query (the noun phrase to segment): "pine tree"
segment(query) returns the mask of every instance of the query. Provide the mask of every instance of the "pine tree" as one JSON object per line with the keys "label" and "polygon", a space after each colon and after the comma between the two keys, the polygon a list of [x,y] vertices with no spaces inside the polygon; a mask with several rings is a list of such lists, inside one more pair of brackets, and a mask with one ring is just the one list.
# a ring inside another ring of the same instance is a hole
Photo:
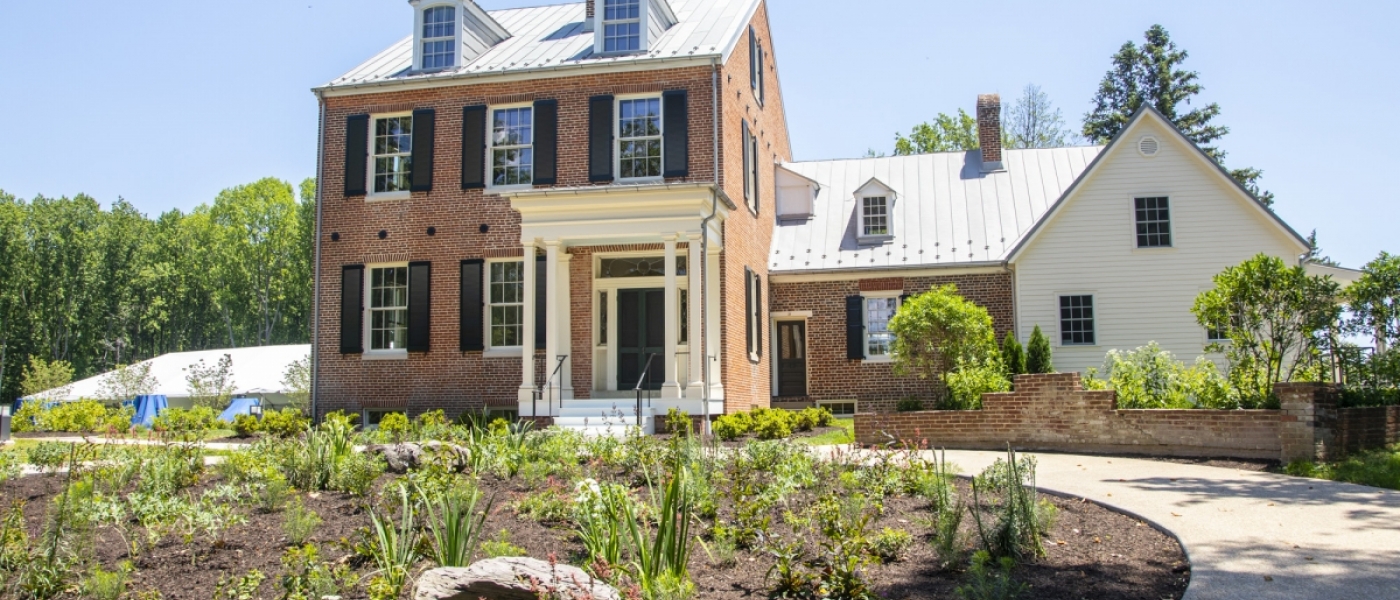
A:
{"label": "pine tree", "polygon": [[1014,376],[1021,374],[1025,374],[1027,370],[1026,358],[1024,349],[1015,336],[1014,332],[1009,331],[1005,337],[1002,346],[1002,356],[1007,372],[1008,378],[1014,380]]}
{"label": "pine tree", "polygon": [[1034,329],[1028,344],[1026,364],[1026,372],[1033,374],[1054,373],[1051,347],[1049,341],[1042,332],[1038,324]]}
{"label": "pine tree", "polygon": [[[1145,41],[1140,47],[1128,40],[1112,58],[1113,67],[1106,73],[1092,102],[1094,107],[1085,117],[1083,135],[1094,142],[1107,143],[1126,127],[1130,119],[1144,104],[1152,106],[1214,160],[1223,164],[1226,153],[1212,144],[1230,132],[1228,127],[1211,123],[1222,111],[1217,103],[1187,110],[1193,98],[1202,91],[1198,73],[1179,68],[1188,56],[1187,51],[1179,48],[1162,25],[1153,25],[1144,35]],[[1265,206],[1273,204],[1274,195],[1260,188],[1258,181],[1264,172],[1255,168],[1230,169],[1228,173]]]}

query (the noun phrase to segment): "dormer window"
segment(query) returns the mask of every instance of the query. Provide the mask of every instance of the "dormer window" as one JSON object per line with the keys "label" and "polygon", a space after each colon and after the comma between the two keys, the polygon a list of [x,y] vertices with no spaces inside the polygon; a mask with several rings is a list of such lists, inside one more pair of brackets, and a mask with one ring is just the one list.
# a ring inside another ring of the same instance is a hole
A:
{"label": "dormer window", "polygon": [[641,0],[603,0],[604,5],[602,35],[602,50],[606,53],[618,53],[635,52],[641,49],[642,35],[642,11]]}
{"label": "dormer window", "polygon": [[888,201],[886,196],[862,197],[862,212],[861,217],[862,237],[890,236]]}
{"label": "dormer window", "polygon": [[421,70],[431,70],[455,67],[457,18],[455,6],[434,6],[423,11],[421,46]]}

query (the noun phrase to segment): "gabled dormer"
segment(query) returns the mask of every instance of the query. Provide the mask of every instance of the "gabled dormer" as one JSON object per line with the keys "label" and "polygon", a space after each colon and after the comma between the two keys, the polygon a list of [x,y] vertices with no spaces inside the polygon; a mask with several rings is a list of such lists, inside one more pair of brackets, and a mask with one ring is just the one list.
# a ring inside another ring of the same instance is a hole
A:
{"label": "gabled dormer", "polygon": [[593,9],[589,16],[589,23],[595,36],[594,54],[602,56],[609,56],[647,53],[660,36],[679,22],[667,0],[589,0],[589,6]]}
{"label": "gabled dormer", "polygon": [[892,211],[898,195],[896,191],[876,178],[872,178],[855,191],[854,195],[855,205],[854,214],[858,244],[879,244],[894,239],[894,222],[892,218]]}
{"label": "gabled dormer", "polygon": [[415,21],[413,71],[428,72],[456,69],[470,63],[489,49],[511,37],[510,33],[472,0],[408,0],[415,13]]}
{"label": "gabled dormer", "polygon": [[814,202],[821,190],[821,185],[814,180],[779,164],[776,168],[775,182],[777,187],[776,213],[779,221],[806,221],[814,215]]}

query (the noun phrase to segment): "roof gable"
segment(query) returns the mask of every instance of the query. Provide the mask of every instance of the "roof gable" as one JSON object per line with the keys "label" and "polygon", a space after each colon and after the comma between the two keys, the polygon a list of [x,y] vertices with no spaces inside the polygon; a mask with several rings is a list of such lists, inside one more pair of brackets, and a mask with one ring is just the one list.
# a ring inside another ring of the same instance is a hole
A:
{"label": "roof gable", "polygon": [[1128,123],[1065,191],[1036,223],[1034,227],[1011,249],[1006,258],[1007,262],[1014,262],[1028,248],[1032,245],[1068,203],[1072,202],[1105,163],[1122,153],[1139,151],[1137,144],[1144,136],[1143,130],[1149,122],[1167,132],[1166,140],[1158,139],[1158,143],[1167,143],[1186,149],[1186,154],[1191,157],[1193,162],[1206,171],[1208,176],[1222,183],[1232,191],[1231,195],[1241,201],[1305,250],[1309,247],[1308,242],[1277,215],[1262,204],[1217,162],[1204,153],[1199,146],[1192,142],[1172,123],[1152,107],[1145,105],[1130,119]]}
{"label": "roof gable", "polygon": [[877,178],[873,177],[855,191],[854,196],[858,197],[877,196],[886,196],[892,201],[898,198],[898,192]]}

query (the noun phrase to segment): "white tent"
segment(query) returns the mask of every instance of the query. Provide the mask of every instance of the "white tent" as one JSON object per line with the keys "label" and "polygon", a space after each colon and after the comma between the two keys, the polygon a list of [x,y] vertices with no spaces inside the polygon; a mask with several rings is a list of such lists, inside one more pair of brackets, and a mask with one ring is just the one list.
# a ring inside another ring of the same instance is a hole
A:
{"label": "white tent", "polygon": [[[286,403],[288,389],[283,383],[285,373],[292,363],[307,358],[310,352],[310,345],[283,345],[175,353],[167,354],[145,361],[151,365],[150,373],[156,384],[150,394],[166,396],[171,406],[186,406],[190,404],[186,369],[202,360],[206,367],[214,367],[226,353],[231,359],[232,381],[236,396],[258,397],[274,405]],[[86,398],[97,399],[102,395],[103,382],[113,374],[109,372],[72,383],[62,394],[41,393],[35,395],[49,401],[72,401]]]}

